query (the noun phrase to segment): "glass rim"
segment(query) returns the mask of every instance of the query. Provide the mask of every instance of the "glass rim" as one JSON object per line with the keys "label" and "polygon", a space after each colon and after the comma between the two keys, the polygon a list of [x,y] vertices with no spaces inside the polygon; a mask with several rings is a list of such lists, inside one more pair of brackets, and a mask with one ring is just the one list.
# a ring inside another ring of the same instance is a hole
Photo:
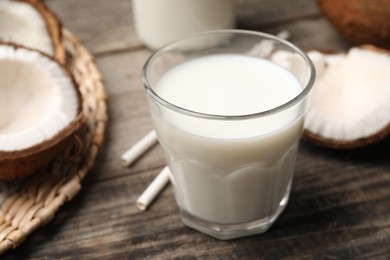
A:
{"label": "glass rim", "polygon": [[[154,51],[146,61],[142,69],[141,78],[142,82],[147,93],[149,95],[156,101],[165,107],[175,111],[186,115],[209,119],[238,120],[262,117],[286,110],[292,107],[307,97],[314,84],[316,72],[314,65],[308,55],[299,48],[290,42],[273,35],[266,33],[248,30],[234,29],[226,29],[222,30],[216,30],[203,32],[194,34],[169,43]],[[311,71],[309,80],[298,95],[286,102],[280,105],[270,109],[254,113],[237,115],[229,115],[213,114],[194,111],[174,104],[160,97],[153,89],[148,79],[148,75],[147,75],[149,68],[155,59],[176,45],[183,43],[193,38],[203,37],[209,35],[220,35],[223,34],[249,35],[262,37],[265,40],[271,40],[287,46],[300,55],[308,65]]]}

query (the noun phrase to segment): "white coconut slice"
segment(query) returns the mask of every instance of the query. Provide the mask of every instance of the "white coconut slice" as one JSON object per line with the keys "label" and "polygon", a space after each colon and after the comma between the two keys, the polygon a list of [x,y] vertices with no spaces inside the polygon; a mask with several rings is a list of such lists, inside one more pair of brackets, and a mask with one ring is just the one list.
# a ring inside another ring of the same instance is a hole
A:
{"label": "white coconut slice", "polygon": [[61,40],[61,26],[58,20],[50,10],[44,5],[42,1],[32,0],[0,0],[0,40],[4,42],[11,42],[31,48],[39,50],[48,54],[63,62],[65,57],[64,50]]}
{"label": "white coconut slice", "polygon": [[370,46],[354,47],[346,54],[330,55],[312,51],[308,53],[317,69],[317,78],[312,91],[306,115],[305,130],[305,136],[319,144],[334,148],[354,148],[362,146],[378,141],[390,132],[390,55],[386,51]]}
{"label": "white coconut slice", "polygon": [[72,134],[82,125],[81,102],[80,94],[71,75],[64,67],[48,56],[38,51],[4,43],[0,48],[0,73],[1,77],[0,84],[0,179],[8,179],[32,173],[49,162],[68,144]]}

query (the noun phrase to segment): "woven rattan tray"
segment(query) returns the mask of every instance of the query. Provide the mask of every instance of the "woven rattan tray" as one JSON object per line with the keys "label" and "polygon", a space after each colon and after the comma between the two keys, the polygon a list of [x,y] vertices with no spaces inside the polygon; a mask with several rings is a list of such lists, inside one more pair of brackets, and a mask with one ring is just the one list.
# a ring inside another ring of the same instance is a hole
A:
{"label": "woven rattan tray", "polygon": [[97,154],[103,142],[107,118],[106,96],[100,73],[97,69],[92,56],[88,51],[69,30],[63,28],[64,43],[67,53],[67,63],[76,80],[79,84],[83,100],[83,112],[87,120],[78,141],[71,147],[63,152],[62,156],[42,170],[23,180],[0,183],[0,254],[19,245],[29,234],[52,219],[60,207],[67,201],[71,200],[81,189],[81,182],[93,165]]}

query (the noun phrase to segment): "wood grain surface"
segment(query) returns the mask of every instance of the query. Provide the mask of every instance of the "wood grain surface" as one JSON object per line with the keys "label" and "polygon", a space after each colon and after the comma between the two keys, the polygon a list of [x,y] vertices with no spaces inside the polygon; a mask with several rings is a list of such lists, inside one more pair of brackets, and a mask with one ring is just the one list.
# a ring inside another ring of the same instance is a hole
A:
{"label": "wood grain surface", "polygon": [[[151,52],[141,44],[134,32],[131,0],[46,0],[48,5],[68,28],[79,38],[94,55],[107,88],[110,120],[108,125],[105,145],[98,157],[96,164],[83,183],[82,191],[71,201],[63,206],[53,220],[33,233],[25,242],[15,249],[7,252],[1,259],[284,259],[390,259],[390,139],[368,148],[355,151],[334,151],[318,147],[302,140],[289,204],[274,226],[265,234],[228,241],[219,241],[187,228],[181,223],[171,186],[167,187],[147,212],[139,212],[134,205],[136,199],[165,164],[161,147],[157,145],[130,168],[121,167],[120,155],[152,128],[145,96],[140,80],[141,67]],[[322,48],[338,50],[346,50],[349,46],[320,14],[313,0],[237,0],[237,28],[275,33],[286,28],[291,32],[291,41],[304,49]]]}

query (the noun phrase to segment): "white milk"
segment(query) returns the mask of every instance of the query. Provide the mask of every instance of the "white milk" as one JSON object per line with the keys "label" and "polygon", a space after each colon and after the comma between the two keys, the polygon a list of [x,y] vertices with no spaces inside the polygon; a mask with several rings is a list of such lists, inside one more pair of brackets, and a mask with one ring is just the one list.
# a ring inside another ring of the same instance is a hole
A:
{"label": "white milk", "polygon": [[[152,114],[159,139],[167,154],[167,159],[172,171],[172,181],[174,185],[178,204],[182,210],[204,220],[220,224],[234,224],[254,221],[275,215],[280,207],[284,208],[289,193],[297,151],[297,141],[301,135],[303,122],[300,108],[296,106],[284,111],[265,117],[259,117],[243,120],[225,120],[198,118],[173,111],[162,106],[152,106]],[[240,115],[256,113],[274,108],[292,99],[300,93],[302,88],[296,77],[288,71],[266,60],[233,54],[231,55],[214,55],[195,59],[181,64],[167,72],[157,83],[155,87],[156,93],[165,100],[178,106],[197,112],[220,115]]]}
{"label": "white milk", "polygon": [[235,21],[234,0],[133,0],[133,12],[136,32],[141,41],[151,48],[156,49],[170,42],[191,34],[209,30],[226,29],[230,29],[234,28]]}

